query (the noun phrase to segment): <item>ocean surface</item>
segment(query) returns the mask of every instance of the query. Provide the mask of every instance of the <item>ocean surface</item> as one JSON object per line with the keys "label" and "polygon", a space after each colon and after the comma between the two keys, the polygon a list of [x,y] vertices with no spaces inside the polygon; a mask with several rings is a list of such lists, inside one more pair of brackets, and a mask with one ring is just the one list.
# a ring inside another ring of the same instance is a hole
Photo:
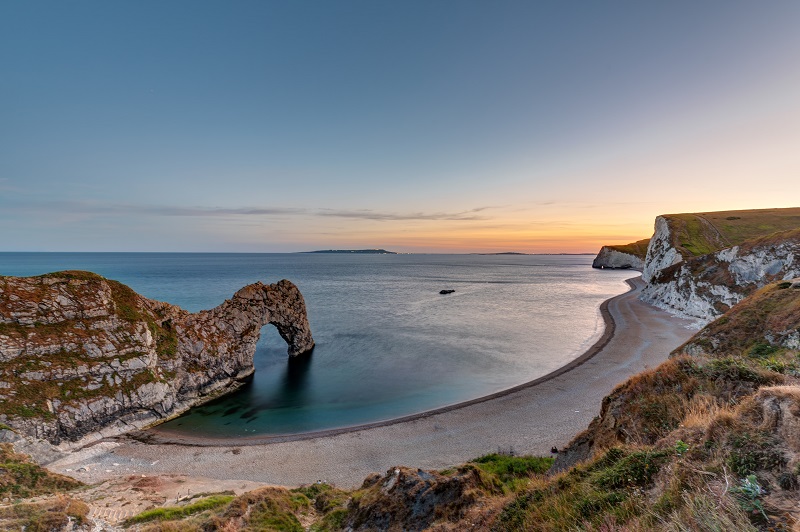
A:
{"label": "ocean surface", "polygon": [[[161,426],[168,430],[218,438],[299,433],[385,420],[445,406],[500,391],[545,375],[577,357],[597,340],[604,330],[599,308],[602,301],[628,290],[624,281],[636,272],[591,269],[592,256],[502,255],[237,254],[107,253],[0,253],[0,274],[22,276],[68,269],[85,269],[122,282],[147,297],[173,303],[191,311],[213,308],[248,283],[259,281],[270,283],[285,278],[297,284],[305,299],[316,347],[311,356],[288,360],[286,345],[272,326],[264,327],[255,357],[256,375],[241,390],[202,406]],[[453,294],[439,295],[441,289],[455,289]]]}

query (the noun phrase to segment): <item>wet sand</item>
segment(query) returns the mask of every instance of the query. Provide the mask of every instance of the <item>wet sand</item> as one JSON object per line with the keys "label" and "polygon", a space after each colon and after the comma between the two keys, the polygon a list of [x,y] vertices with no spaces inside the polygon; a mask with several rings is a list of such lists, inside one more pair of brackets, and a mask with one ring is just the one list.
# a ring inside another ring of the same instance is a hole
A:
{"label": "wet sand", "polygon": [[397,464],[428,469],[440,469],[459,464],[486,453],[512,450],[516,453],[548,455],[552,446],[562,447],[598,414],[602,398],[630,376],[666,360],[670,351],[688,339],[693,333],[691,322],[674,317],[637,299],[643,283],[639,276],[631,281],[633,290],[604,302],[602,309],[607,330],[594,346],[572,363],[546,376],[507,391],[457,405],[384,423],[286,438],[263,438],[259,440],[245,440],[233,445],[212,441],[194,440],[181,443],[167,441],[169,434],[153,431],[154,438],[147,443],[124,437],[99,443],[49,465],[49,469],[67,474],[86,482],[97,482],[128,474],[164,475],[175,474],[224,480],[238,480],[289,486],[312,483],[321,480],[343,487],[357,487],[370,472],[384,472]]}

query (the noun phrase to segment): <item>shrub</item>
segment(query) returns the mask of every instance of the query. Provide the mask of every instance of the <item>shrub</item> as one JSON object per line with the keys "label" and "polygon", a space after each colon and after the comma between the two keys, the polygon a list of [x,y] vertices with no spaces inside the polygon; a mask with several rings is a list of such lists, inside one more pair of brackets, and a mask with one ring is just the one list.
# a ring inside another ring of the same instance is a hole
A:
{"label": "shrub", "polygon": [[739,486],[732,487],[729,491],[732,493],[742,509],[751,514],[760,514],[766,520],[768,519],[765,513],[761,497],[765,493],[758,481],[756,476],[751,474],[741,480]]}

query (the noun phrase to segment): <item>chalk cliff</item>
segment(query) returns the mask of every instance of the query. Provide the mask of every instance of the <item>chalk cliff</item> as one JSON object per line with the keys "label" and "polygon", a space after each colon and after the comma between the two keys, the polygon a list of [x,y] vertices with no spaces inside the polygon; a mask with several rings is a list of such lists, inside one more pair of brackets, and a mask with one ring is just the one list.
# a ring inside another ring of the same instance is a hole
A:
{"label": "chalk cliff", "polygon": [[[694,319],[703,324],[711,321],[758,288],[778,279],[789,279],[798,275],[800,255],[798,247],[800,224],[800,208],[787,208],[660,215],[655,220],[654,234],[649,240],[641,269],[643,279],[647,284],[640,297],[645,301],[683,317]],[[612,254],[610,250],[631,247],[647,240],[625,246],[605,246],[593,263],[593,267],[626,267],[627,257]]]}
{"label": "chalk cliff", "polygon": [[656,306],[685,317],[694,318],[706,323],[720,316],[731,307],[759,288],[777,280],[788,280],[800,276],[800,229],[778,233],[710,254],[691,258],[656,272],[642,292],[641,299]]}
{"label": "chalk cliff", "polygon": [[645,239],[625,245],[613,245],[603,246],[598,254],[593,261],[592,267],[604,269],[633,269],[641,271],[644,267],[644,261],[648,247],[649,239]]}
{"label": "chalk cliff", "polygon": [[43,439],[53,444],[88,441],[142,427],[169,418],[208,398],[236,388],[242,380],[254,371],[253,358],[262,326],[273,323],[288,346],[290,357],[312,350],[314,343],[309,329],[303,297],[292,283],[285,280],[269,285],[257,283],[246,286],[216,308],[193,314],[167,303],[147,299],[122,284],[88,272],[66,271],[35,277],[0,277],[0,420],[26,436]]}
{"label": "chalk cliff", "polygon": [[679,249],[675,242],[674,233],[666,217],[662,216],[657,216],[655,222],[655,228],[654,233],[650,240],[647,251],[643,267],[642,278],[646,283],[650,283],[654,276],[660,271],[684,260],[684,255]]}

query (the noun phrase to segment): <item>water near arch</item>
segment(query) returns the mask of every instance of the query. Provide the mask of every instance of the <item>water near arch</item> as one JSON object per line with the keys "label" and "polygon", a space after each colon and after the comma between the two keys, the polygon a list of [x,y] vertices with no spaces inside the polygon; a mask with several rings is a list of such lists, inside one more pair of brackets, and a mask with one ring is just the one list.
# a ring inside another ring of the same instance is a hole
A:
{"label": "water near arch", "polygon": [[[316,348],[311,356],[287,361],[286,345],[272,327],[265,327],[255,358],[256,376],[240,391],[195,409],[188,414],[163,425],[164,429],[201,436],[229,437],[306,432],[389,419],[479,397],[546,375],[579,355],[598,338],[604,328],[598,309],[601,301],[627,290],[624,282],[633,272],[592,270],[590,256],[368,255],[315,254],[124,254],[0,253],[0,275],[31,275],[62,269],[86,269],[123,282],[148,297],[168,301],[193,311],[216,306],[242,286],[256,281],[273,282],[286,277],[298,286],[305,297]],[[442,296],[440,290],[456,290]]]}

